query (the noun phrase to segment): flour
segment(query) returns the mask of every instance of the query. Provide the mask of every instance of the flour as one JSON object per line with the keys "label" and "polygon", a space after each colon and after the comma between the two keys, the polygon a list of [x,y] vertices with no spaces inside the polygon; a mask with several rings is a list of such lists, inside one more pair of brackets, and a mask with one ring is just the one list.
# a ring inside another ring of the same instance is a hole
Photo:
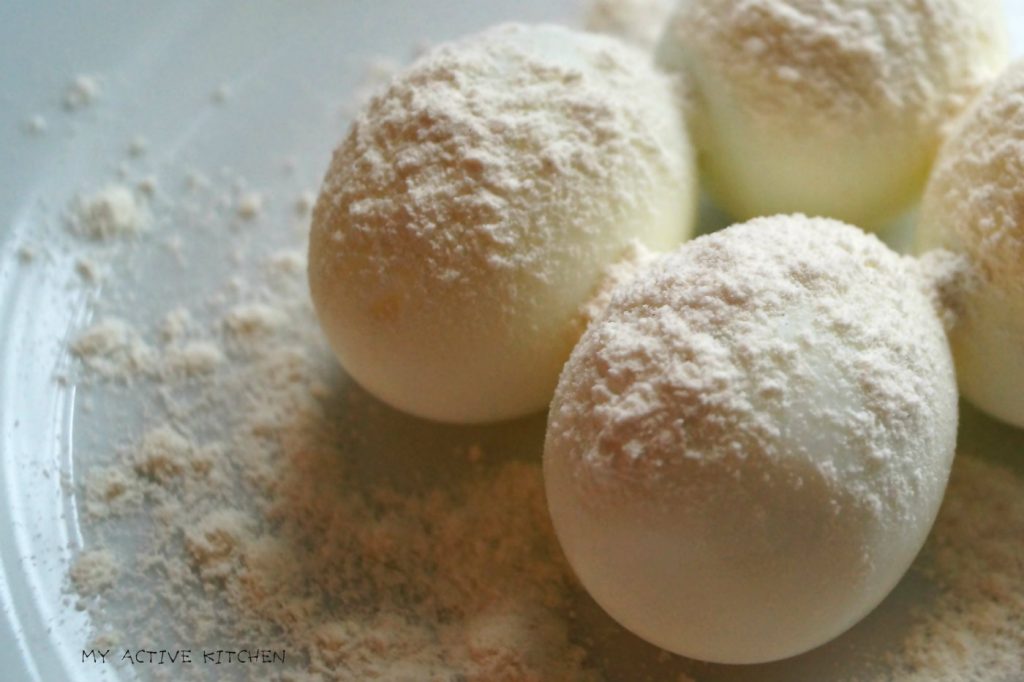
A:
{"label": "flour", "polygon": [[[284,680],[444,679],[589,681],[597,678],[571,634],[572,581],[549,528],[538,466],[493,458],[476,439],[464,443],[452,460],[467,469],[465,481],[404,488],[404,483],[366,481],[351,447],[390,429],[373,426],[381,409],[339,384],[332,360],[321,339],[308,298],[303,244],[243,251],[237,271],[248,270],[253,281],[228,269],[220,286],[224,296],[172,304],[150,322],[104,314],[73,337],[71,344],[83,382],[139,399],[149,391],[156,396],[138,432],[81,474],[81,507],[91,540],[86,552],[103,551],[111,563],[85,556],[71,583],[99,625],[92,642],[120,647],[137,645],[140,632],[152,641],[198,646],[257,641],[288,650],[291,664],[272,673]],[[233,204],[220,202],[223,191],[212,187],[217,219],[226,224],[236,218]],[[97,583],[86,568],[111,564],[119,571]],[[245,679],[265,679],[265,670],[227,672]],[[121,540],[135,528],[142,529],[130,551]],[[148,669],[143,676],[161,679],[164,670]],[[81,419],[103,419],[100,412]]]}
{"label": "flour", "polygon": [[258,217],[264,209],[264,198],[262,194],[258,192],[250,191],[242,194],[238,199],[236,209],[238,216],[245,220],[252,220]]}
{"label": "flour", "polygon": [[78,555],[72,565],[69,573],[71,581],[75,588],[82,597],[94,596],[112,587],[118,575],[118,564],[114,554],[107,550],[99,549],[82,552]]}
{"label": "flour", "polygon": [[[550,436],[579,455],[577,476],[617,485],[624,478],[637,484],[639,494],[673,469],[681,447],[689,459],[717,459],[735,451],[748,468],[753,458],[776,458],[789,425],[779,423],[796,391],[808,391],[819,368],[809,359],[812,351],[827,356],[861,397],[848,413],[829,415],[832,405],[820,404],[814,422],[832,424],[839,439],[879,465],[869,472],[848,468],[849,462],[821,461],[824,476],[845,478],[863,504],[890,507],[897,520],[916,513],[904,504],[927,476],[919,467],[939,441],[947,440],[950,424],[936,413],[939,392],[933,382],[950,380],[949,354],[931,311],[910,297],[922,288],[913,264],[898,257],[877,241],[831,223],[794,216],[759,220],[731,229],[738,237],[684,248],[645,271],[638,284],[620,290],[612,302],[624,319],[588,333],[573,352],[581,366],[555,402]],[[787,248],[811,223],[829,236],[807,240],[803,257],[791,258]],[[784,333],[763,320],[802,305],[807,313],[789,312]],[[663,355],[680,359],[666,367],[647,360]],[[594,434],[601,434],[600,448],[587,446]],[[819,321],[806,326],[804,314]]]}
{"label": "flour", "polygon": [[92,470],[86,478],[84,507],[89,516],[97,519],[112,515],[119,515],[140,504],[143,498],[142,491],[135,476],[119,467],[100,467]]}
{"label": "flour", "polygon": [[165,352],[165,371],[169,374],[182,374],[188,376],[193,376],[212,373],[225,359],[222,349],[217,343],[211,341],[197,340],[191,340],[181,345],[170,346]]}
{"label": "flour", "polygon": [[67,87],[62,100],[64,108],[68,111],[72,112],[92,106],[101,94],[100,80],[92,75],[83,74],[75,77]]}
{"label": "flour", "polygon": [[104,377],[126,379],[140,376],[152,368],[155,358],[154,350],[143,340],[134,326],[124,320],[116,318],[106,318],[98,321],[79,333],[70,343],[70,351],[82,361],[87,368]]}
{"label": "flour", "polygon": [[1005,73],[1003,78],[980,99],[958,126],[957,133],[944,148],[938,160],[927,190],[918,238],[919,244],[927,249],[941,246],[961,252],[970,258],[985,282],[1018,297],[1024,290],[1021,274],[1024,260],[1024,230],[1020,228],[1024,214],[1019,200],[1024,193],[1018,180],[1024,161],[1020,143],[1024,138],[1024,111],[1021,107],[1021,98],[1024,91],[1024,66],[1017,64]]}
{"label": "flour", "polygon": [[102,270],[100,265],[96,261],[84,256],[77,259],[75,263],[75,269],[78,275],[86,282],[93,284],[98,283],[102,277]]}
{"label": "flour", "polygon": [[251,304],[241,304],[231,309],[224,318],[225,325],[236,337],[244,339],[263,335],[284,324],[287,320],[280,310],[266,304],[255,303]]}
{"label": "flour", "polygon": [[928,130],[943,129],[1005,65],[1006,34],[991,35],[981,27],[998,26],[1002,3],[970,0],[942,0],[931,3],[925,13],[917,3],[905,1],[887,3],[804,0],[705,0],[681,4],[669,31],[711,57],[728,78],[730,91],[744,111],[780,126],[784,121],[773,117],[799,111],[802,115],[788,121],[791,128],[843,126],[847,134],[876,125],[880,119],[898,119],[901,125],[921,126]]}
{"label": "flour", "polygon": [[1007,65],[1008,53],[1002,0],[842,0],[689,0],[678,4],[655,54],[660,67],[688,76],[693,92],[690,120],[692,135],[700,151],[706,185],[721,207],[736,219],[797,212],[834,218],[868,229],[881,229],[917,201],[937,152],[954,121]]}
{"label": "flour", "polygon": [[696,204],[695,172],[674,82],[654,70],[649,56],[609,38],[550,25],[507,24],[437,47],[401,73],[360,113],[334,154],[313,213],[309,253],[310,288],[322,328],[347,371],[366,389],[391,405],[421,417],[455,423],[494,422],[537,412],[547,406],[558,374],[579,331],[578,310],[599,285],[604,270],[635,240],[658,252],[674,247],[691,232]]}
{"label": "flour", "polygon": [[149,217],[145,207],[136,197],[130,188],[120,185],[111,185],[91,195],[80,195],[73,203],[67,221],[72,233],[98,241],[104,241],[136,234],[147,227]]}
{"label": "flour", "polygon": [[890,659],[893,679],[902,682],[929,682],[940,679],[955,682],[1007,682],[1024,678],[1024,545],[1020,540],[1024,535],[1024,481],[1002,467],[961,454],[957,462],[944,506],[937,522],[931,544],[931,563],[923,563],[927,576],[940,588],[936,598],[917,607],[917,614],[904,641],[901,651]]}

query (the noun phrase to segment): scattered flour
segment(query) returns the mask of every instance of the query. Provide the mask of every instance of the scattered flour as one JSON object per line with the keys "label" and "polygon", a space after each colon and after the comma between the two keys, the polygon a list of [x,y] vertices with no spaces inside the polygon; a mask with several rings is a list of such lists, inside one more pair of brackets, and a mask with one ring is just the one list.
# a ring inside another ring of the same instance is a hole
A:
{"label": "scattered flour", "polygon": [[239,338],[248,338],[263,335],[284,324],[286,319],[280,310],[265,304],[253,303],[255,304],[242,304],[231,309],[224,318],[225,326]]}
{"label": "scattered flour", "polygon": [[72,232],[80,236],[99,241],[103,241],[136,234],[147,227],[149,217],[145,206],[139,202],[131,189],[122,185],[111,185],[92,195],[77,197],[72,205],[68,223]]}
{"label": "scattered flour", "polygon": [[[185,642],[256,641],[287,650],[298,666],[281,673],[281,680],[369,680],[587,681],[599,679],[585,662],[585,650],[570,637],[572,582],[550,528],[537,463],[485,461],[479,442],[468,446],[468,470],[459,482],[402,490],[396,483],[361,483],[360,466],[349,451],[374,411],[323,383],[324,369],[332,362],[318,335],[295,252],[281,251],[267,258],[289,293],[263,303],[229,306],[222,317],[227,337],[207,348],[233,360],[212,365],[196,390],[157,382],[169,409],[154,417],[136,444],[123,448],[114,462],[85,474],[85,513],[103,551],[125,576],[103,607],[92,606],[105,632],[147,632]],[[196,332],[216,337],[218,324],[201,325],[183,309],[175,309],[156,325],[153,334],[172,348]],[[115,323],[86,335],[81,347],[119,348],[134,335]],[[124,551],[113,540],[125,525],[144,523],[147,541],[140,551]],[[224,442],[197,436],[214,416]],[[230,352],[231,340],[252,334],[261,342]],[[264,670],[238,672],[246,679],[263,679]]]}
{"label": "scattered flour", "polygon": [[118,562],[113,553],[104,549],[82,551],[75,559],[70,569],[70,579],[81,597],[94,596],[113,586],[118,574]]}
{"label": "scattered flour", "polygon": [[100,265],[88,257],[83,256],[76,259],[75,266],[76,271],[83,281],[94,284],[100,281],[102,277],[102,270]]}
{"label": "scattered flour", "polygon": [[931,539],[931,562],[920,562],[929,578],[940,588],[936,598],[921,605],[898,654],[890,657],[891,679],[901,682],[930,682],[937,679],[952,682],[1011,682],[1024,679],[1024,541],[1024,479],[1001,466],[961,454],[955,465],[947,496]]}
{"label": "scattered flour", "polygon": [[64,108],[69,111],[75,111],[89,107],[99,98],[101,91],[99,80],[93,75],[77,75],[66,88],[62,99]]}
{"label": "scattered flour", "polygon": [[171,374],[182,374],[190,376],[210,373],[224,361],[224,355],[219,345],[212,341],[193,340],[179,346],[172,346],[165,351],[165,371]]}
{"label": "scattered flour", "polygon": [[264,206],[264,198],[262,194],[250,191],[242,194],[238,199],[236,209],[238,216],[244,220],[252,220],[258,217],[262,213]]}
{"label": "scattered flour", "polygon": [[142,375],[151,368],[155,360],[153,349],[143,341],[136,328],[124,320],[110,317],[102,319],[82,331],[71,341],[70,350],[88,369],[103,377],[127,379]]}

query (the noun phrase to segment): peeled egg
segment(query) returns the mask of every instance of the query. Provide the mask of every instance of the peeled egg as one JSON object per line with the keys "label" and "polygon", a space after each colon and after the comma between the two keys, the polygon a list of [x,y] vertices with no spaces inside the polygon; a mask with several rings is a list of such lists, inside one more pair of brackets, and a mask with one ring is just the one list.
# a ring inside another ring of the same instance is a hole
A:
{"label": "peeled egg", "polygon": [[966,397],[983,410],[1018,427],[1024,427],[1024,63],[1018,62],[983,96],[961,122],[941,152],[922,201],[917,237],[921,252],[941,246],[965,257],[969,272],[964,285],[957,293],[959,318],[951,333],[960,389]]}
{"label": "peeled egg", "polygon": [[718,663],[760,663],[796,655],[829,641],[859,621],[892,590],[918,553],[936,517],[950,471],[957,431],[957,394],[951,355],[940,319],[923,287],[917,266],[856,228],[825,219],[783,216],[756,220],[689,242],[616,290],[604,315],[585,332],[565,367],[550,409],[544,456],[544,475],[549,509],[562,549],[583,586],[607,613],[638,636],[677,654]]}
{"label": "peeled egg", "polygon": [[309,250],[309,283],[318,319],[342,365],[365,389],[396,408],[430,419],[452,422],[481,422],[505,419],[541,410],[548,404],[561,368],[584,327],[581,310],[600,287],[605,271],[636,245],[667,251],[691,234],[695,211],[695,172],[675,81],[653,69],[648,56],[609,38],[552,26],[507,25],[435,49],[402,72],[362,111],[334,155],[314,210]]}
{"label": "peeled egg", "polygon": [[688,74],[693,86],[692,131],[702,170],[717,201],[736,218],[795,212],[833,217],[867,228],[878,228],[917,200],[947,127],[983,86],[995,78],[1008,61],[1002,0],[840,0],[680,0],[658,47],[658,62],[668,70]]}

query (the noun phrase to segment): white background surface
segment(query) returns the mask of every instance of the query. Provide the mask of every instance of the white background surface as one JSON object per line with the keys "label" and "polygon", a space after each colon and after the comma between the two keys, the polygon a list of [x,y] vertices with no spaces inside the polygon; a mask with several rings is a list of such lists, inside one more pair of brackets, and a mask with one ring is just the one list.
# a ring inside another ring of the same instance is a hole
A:
{"label": "white background surface", "polygon": [[[130,138],[139,134],[151,141],[145,169],[158,176],[172,168],[235,169],[254,187],[287,191],[316,187],[330,151],[346,125],[338,109],[362,78],[368,58],[387,56],[406,61],[423,42],[438,42],[504,19],[572,21],[580,13],[575,0],[482,1],[314,0],[40,2],[8,0],[0,3],[0,396],[0,677],[9,681],[110,679],[79,663],[86,619],[63,593],[68,558],[81,541],[72,497],[61,487],[62,478],[73,481],[76,452],[75,391],[53,381],[66,363],[67,334],[88,320],[91,296],[116,295],[116,280],[93,295],[74,285],[73,258],[58,229],[61,211],[77,192],[94,190],[115,175]],[[917,593],[911,584],[841,643],[796,661],[720,675],[715,679],[820,681],[855,643],[883,637]],[[1024,469],[1024,436],[966,410],[961,429],[965,445]],[[60,102],[70,79],[81,72],[100,76],[103,94],[94,107],[69,115]],[[1024,1],[1008,2],[1015,55],[1024,52]],[[618,638],[621,649],[608,652],[619,679],[630,679],[614,661],[652,653],[630,639]],[[160,282],[158,263],[146,285],[155,297],[183,283]],[[44,254],[30,269],[19,262],[17,250],[28,243]],[[27,133],[26,120],[41,114],[49,126],[44,136]],[[210,94],[226,83],[231,97],[226,107],[213,104]],[[296,160],[296,174],[285,179],[280,171],[283,158]],[[205,268],[199,267],[192,286],[201,291]]]}

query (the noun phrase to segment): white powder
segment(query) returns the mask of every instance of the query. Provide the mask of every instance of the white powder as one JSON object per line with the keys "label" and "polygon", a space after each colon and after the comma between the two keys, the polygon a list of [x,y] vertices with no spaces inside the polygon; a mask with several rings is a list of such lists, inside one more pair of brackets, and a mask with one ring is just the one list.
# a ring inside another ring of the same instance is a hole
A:
{"label": "white powder", "polygon": [[86,367],[104,377],[126,379],[141,375],[151,367],[155,359],[153,349],[143,341],[135,327],[118,318],[104,318],[79,333],[70,343],[70,351],[82,361]]}
{"label": "white powder", "polygon": [[1024,679],[1024,541],[1024,479],[1003,467],[960,454],[953,472],[949,489],[922,566],[929,579],[940,589],[936,598],[919,604],[900,651],[890,658],[891,679],[901,682],[931,682],[938,679],[953,682],[1008,682]]}
{"label": "white powder", "polygon": [[80,196],[73,202],[68,220],[69,227],[75,234],[95,240],[103,241],[135,234],[144,229],[148,222],[148,213],[130,188],[120,185],[113,185],[87,196]]}
{"label": "white powder", "polygon": [[82,551],[75,559],[70,569],[69,575],[72,582],[79,594],[84,597],[94,596],[113,586],[118,575],[117,560],[112,552],[103,549]]}
{"label": "white powder", "polygon": [[220,346],[210,341],[192,340],[180,346],[171,346],[164,351],[165,372],[172,374],[183,374],[189,376],[211,373],[225,358]]}
{"label": "white powder", "polygon": [[763,117],[774,126],[786,123],[776,115],[791,116],[788,129],[843,126],[846,135],[861,130],[868,132],[882,120],[897,120],[904,126],[920,126],[930,131],[944,128],[1005,65],[1006,33],[993,34],[985,28],[1001,26],[1002,3],[989,0],[940,0],[929,3],[927,11],[912,0],[886,3],[807,0],[702,0],[680,4],[672,26],[680,41],[711,59],[727,78],[729,91],[744,112]]}
{"label": "white powder", "polygon": [[615,261],[633,238],[658,251],[673,247],[690,233],[695,206],[695,172],[673,83],[653,69],[649,57],[613,39],[556,27],[507,24],[439,47],[409,67],[366,107],[336,151],[314,211],[309,254],[311,292],[327,336],[354,378],[387,403],[423,417],[458,423],[504,420],[543,409],[578,332],[578,310],[599,284],[605,266]]}
{"label": "white powder", "polygon": [[942,246],[962,252],[970,258],[987,284],[1016,297],[1024,293],[1024,280],[1021,276],[1024,259],[1024,241],[1021,173],[1024,168],[1024,155],[1021,150],[1024,139],[1024,110],[1020,107],[1024,90],[1024,65],[1017,63],[976,104],[964,118],[955,135],[942,151],[932,175],[922,207],[920,243],[929,247]]}
{"label": "white powder", "polygon": [[[346,244],[342,252],[360,252],[360,245],[373,239],[372,258],[365,266],[368,283],[391,276],[412,250],[430,268],[406,286],[441,288],[460,287],[478,271],[505,270],[530,274],[531,279],[557,281],[564,261],[546,248],[585,249],[596,237],[594,225],[608,221],[596,213],[610,207],[622,221],[636,222],[635,207],[661,197],[655,190],[661,172],[684,185],[684,160],[666,153],[658,128],[680,123],[670,117],[650,118],[649,105],[674,83],[650,75],[635,52],[608,41],[582,41],[563,29],[551,26],[534,38],[523,25],[506,25],[455,44],[439,47],[371,101],[338,150],[325,180],[314,229]],[[529,47],[531,39],[541,45],[557,40],[578,42],[580,55],[562,64]],[[337,265],[326,248],[311,266],[319,269]],[[495,69],[516,65],[507,82],[494,76]],[[550,238],[551,231],[579,233],[579,240]],[[411,146],[407,142],[428,133],[433,143]],[[416,192],[398,191],[412,177],[416,177]],[[468,249],[474,253],[471,264],[459,255]],[[371,289],[387,289],[383,282]],[[506,286],[522,285],[511,279]]]}
{"label": "white powder", "polygon": [[86,478],[84,507],[88,515],[93,518],[98,518],[125,513],[130,508],[141,503],[143,495],[136,478],[121,468],[117,466],[94,468]]}
{"label": "white powder", "polygon": [[243,338],[263,335],[285,324],[285,317],[280,310],[265,304],[253,303],[255,304],[242,304],[232,308],[224,318],[225,326],[238,337]]}
{"label": "white powder", "polygon": [[252,220],[258,217],[262,213],[264,205],[264,196],[258,192],[250,191],[242,194],[238,199],[236,209],[238,216],[245,220]]}
{"label": "white powder", "polygon": [[147,176],[142,178],[136,183],[136,187],[138,190],[144,197],[151,198],[156,194],[158,187],[156,178],[152,176]]}
{"label": "white powder", "polygon": [[98,98],[101,92],[99,80],[95,76],[82,74],[75,77],[64,91],[63,102],[64,108],[69,111],[76,111],[91,106]]}
{"label": "white powder", "polygon": [[[138,550],[104,549],[122,569],[123,580],[96,617],[106,631],[157,633],[163,628],[184,642],[265,641],[287,649],[297,665],[284,680],[430,679],[587,681],[596,677],[583,662],[584,650],[569,639],[571,580],[550,531],[538,465],[513,462],[483,463],[481,445],[472,442],[467,449],[471,470],[463,482],[402,492],[388,484],[359,484],[358,464],[345,453],[379,408],[346,400],[351,416],[337,414],[337,387],[324,387],[321,377],[330,360],[320,341],[303,287],[304,271],[290,266],[276,270],[291,293],[264,303],[231,306],[225,315],[230,335],[257,333],[261,343],[212,368],[199,391],[160,384],[168,410],[153,421],[135,446],[122,450],[118,462],[87,473],[85,509],[94,531],[118,536],[124,525],[144,524],[147,543]],[[192,331],[211,333],[179,308],[156,327],[178,343]],[[215,411],[225,439],[224,446],[189,435]],[[288,252],[274,254],[267,262],[291,263]],[[261,679],[262,671],[241,671],[246,679]]]}
{"label": "white powder", "polygon": [[181,307],[177,307],[168,312],[163,318],[158,331],[161,338],[166,342],[175,341],[182,338],[193,324],[191,313],[185,308]]}

